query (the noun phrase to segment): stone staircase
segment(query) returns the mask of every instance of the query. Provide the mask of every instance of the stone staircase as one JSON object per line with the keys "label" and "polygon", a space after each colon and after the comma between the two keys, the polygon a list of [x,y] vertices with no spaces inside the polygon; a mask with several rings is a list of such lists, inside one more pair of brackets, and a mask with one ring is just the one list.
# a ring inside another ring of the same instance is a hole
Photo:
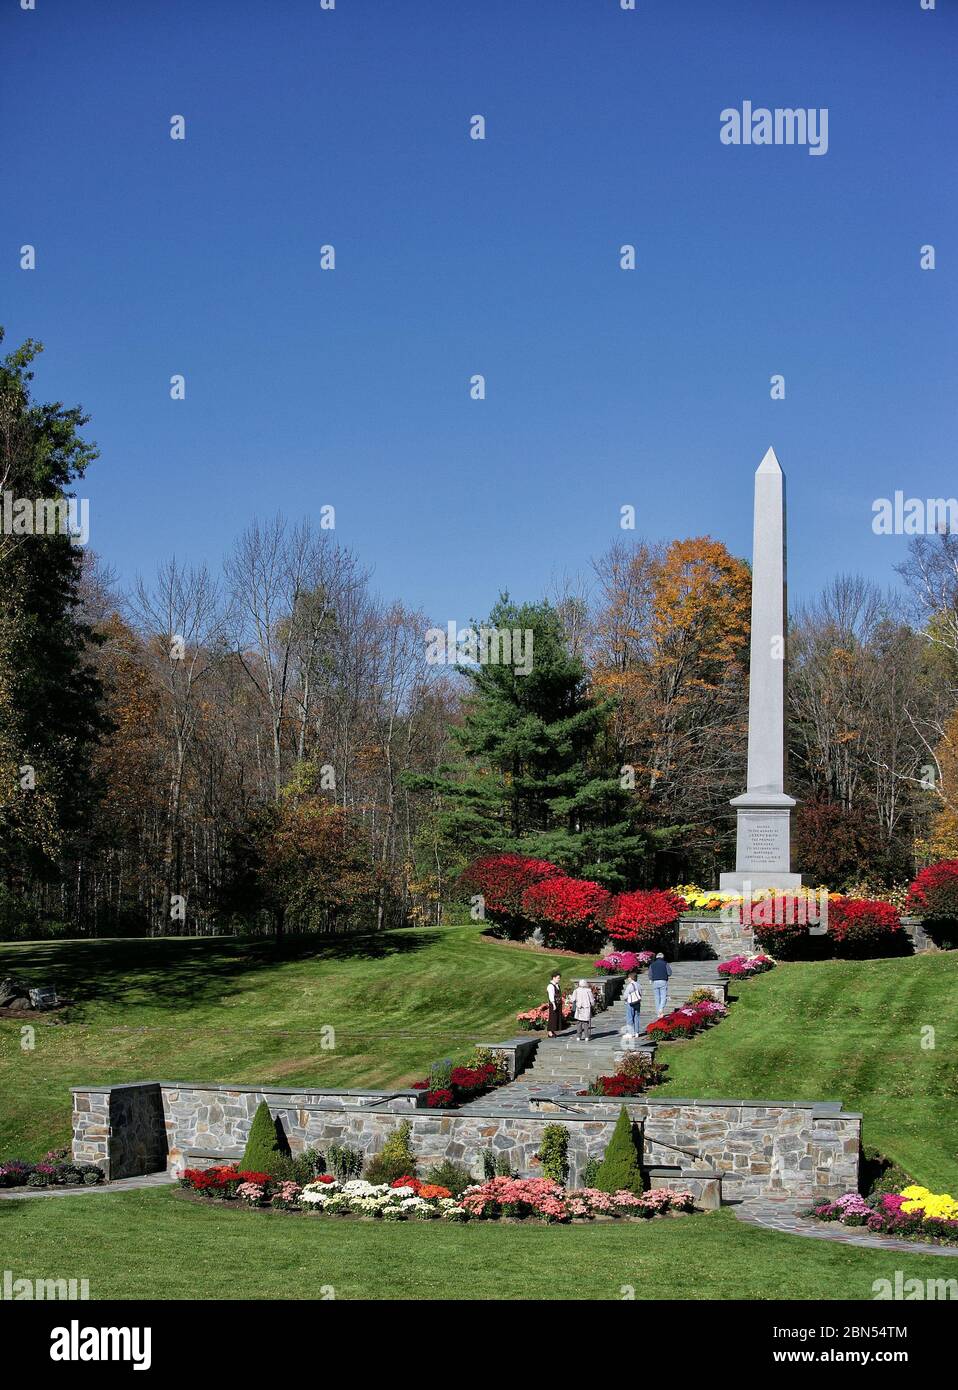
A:
{"label": "stone staircase", "polygon": [[[466,1103],[460,1109],[494,1113],[513,1113],[527,1110],[532,1095],[557,1099],[584,1091],[597,1076],[614,1074],[627,1051],[654,1052],[654,1044],[644,1036],[644,1028],[657,1016],[651,983],[644,974],[639,981],[642,994],[640,1025],[643,1031],[637,1038],[625,1043],[626,1009],[621,998],[593,1019],[592,1036],[589,1041],[578,1042],[574,1026],[555,1038],[541,1037],[532,1066],[523,1071],[517,1079],[489,1095]],[[684,1003],[691,991],[703,984],[719,978],[714,962],[674,962],[667,1008],[674,1009]]]}

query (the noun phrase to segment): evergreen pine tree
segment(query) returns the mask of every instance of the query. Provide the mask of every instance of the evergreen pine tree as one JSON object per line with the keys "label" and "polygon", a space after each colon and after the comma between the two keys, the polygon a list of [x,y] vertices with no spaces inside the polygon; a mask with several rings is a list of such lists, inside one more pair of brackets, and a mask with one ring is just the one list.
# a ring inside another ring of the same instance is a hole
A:
{"label": "evergreen pine tree", "polygon": [[459,757],[436,776],[409,779],[417,788],[432,790],[436,800],[436,818],[443,840],[469,859],[488,853],[512,851],[557,862],[567,872],[594,879],[615,890],[633,883],[648,841],[633,817],[629,792],[620,786],[618,762],[605,728],[611,703],[590,697],[587,671],[581,659],[569,651],[558,614],[549,603],[516,605],[503,594],[483,628],[520,630],[531,637],[531,670],[524,675],[515,662],[461,667],[471,688],[466,697],[464,719],[452,732]]}

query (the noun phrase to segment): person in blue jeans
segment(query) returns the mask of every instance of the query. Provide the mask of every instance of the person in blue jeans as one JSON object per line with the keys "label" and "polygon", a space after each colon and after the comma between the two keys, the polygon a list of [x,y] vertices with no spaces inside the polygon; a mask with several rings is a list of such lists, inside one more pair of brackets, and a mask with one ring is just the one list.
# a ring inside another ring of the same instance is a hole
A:
{"label": "person in blue jeans", "polygon": [[672,968],[665,959],[660,951],[649,965],[649,977],[653,987],[656,1007],[658,1017],[662,1017],[666,1010],[668,998],[669,980],[672,974]]}
{"label": "person in blue jeans", "polygon": [[626,1006],[626,1036],[637,1037],[641,1031],[640,1022],[641,993],[638,981],[638,972],[633,969],[627,973],[623,994],[623,998]]}

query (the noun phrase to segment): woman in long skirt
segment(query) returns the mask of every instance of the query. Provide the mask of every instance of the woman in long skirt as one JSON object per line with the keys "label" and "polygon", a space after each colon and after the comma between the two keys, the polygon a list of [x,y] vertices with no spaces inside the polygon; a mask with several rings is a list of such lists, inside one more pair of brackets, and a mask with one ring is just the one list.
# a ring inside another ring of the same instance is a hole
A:
{"label": "woman in long skirt", "polygon": [[548,1010],[547,1031],[549,1037],[555,1037],[563,1028],[562,1014],[562,1002],[561,977],[559,972],[555,972],[551,978],[547,989],[548,1001]]}

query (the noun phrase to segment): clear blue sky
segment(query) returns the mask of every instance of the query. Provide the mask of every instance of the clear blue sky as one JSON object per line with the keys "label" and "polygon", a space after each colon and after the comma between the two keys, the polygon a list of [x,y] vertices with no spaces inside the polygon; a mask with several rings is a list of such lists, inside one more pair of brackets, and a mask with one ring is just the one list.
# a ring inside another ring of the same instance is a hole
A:
{"label": "clear blue sky", "polygon": [[[375,585],[444,621],[484,615],[502,586],[520,598],[540,596],[558,573],[581,570],[617,536],[620,505],[637,506],[637,532],[655,539],[710,532],[740,555],[751,551],[751,474],[771,442],[789,478],[791,596],[804,597],[840,568],[890,582],[906,542],[871,534],[875,496],[955,494],[956,469],[956,167],[958,20],[951,0],[926,13],[917,0],[639,0],[634,14],[607,0],[338,0],[333,13],[308,0],[39,0],[33,13],[2,0],[4,154],[0,312],[11,345],[29,334],[46,343],[37,391],[87,408],[103,456],[88,476],[92,545],[128,579],[169,554],[215,564],[252,515],[337,508],[337,535],[375,569]],[[754,105],[829,108],[829,150],[721,145],[719,112],[748,98]],[[637,271],[618,269],[618,247],[636,244]],[[169,400],[169,376],[186,374],[187,400]],[[21,244],[37,245],[37,270],[19,270]],[[335,244],[337,270],[320,272],[319,247]],[[921,244],[936,245],[937,270],[919,270]],[[471,374],[486,375],[487,400],[469,400]],[[487,118],[485,143],[467,138],[473,113]],[[169,140],[171,115],[187,117],[186,142]],[[786,400],[771,401],[769,377],[785,374]]]}

